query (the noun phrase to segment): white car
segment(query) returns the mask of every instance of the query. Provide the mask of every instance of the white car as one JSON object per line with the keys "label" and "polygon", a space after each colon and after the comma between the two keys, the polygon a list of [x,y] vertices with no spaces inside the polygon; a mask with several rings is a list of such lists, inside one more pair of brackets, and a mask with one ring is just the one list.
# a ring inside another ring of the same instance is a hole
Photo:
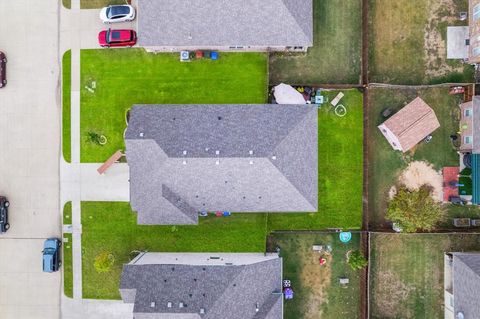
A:
{"label": "white car", "polygon": [[135,19],[135,9],[130,5],[112,5],[104,8],[100,12],[100,18],[102,22],[106,24],[120,22],[126,22],[131,21]]}

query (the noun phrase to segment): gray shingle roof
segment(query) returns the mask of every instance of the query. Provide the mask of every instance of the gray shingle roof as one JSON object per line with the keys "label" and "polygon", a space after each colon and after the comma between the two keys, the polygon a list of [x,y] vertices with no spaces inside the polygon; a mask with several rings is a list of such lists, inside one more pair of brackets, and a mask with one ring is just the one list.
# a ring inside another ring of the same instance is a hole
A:
{"label": "gray shingle roof", "polygon": [[472,113],[473,119],[473,141],[472,150],[474,154],[479,154],[480,152],[480,97],[478,96],[474,96],[473,99],[472,107],[473,115]]}
{"label": "gray shingle roof", "polygon": [[454,310],[456,315],[460,310],[464,314],[464,318],[468,319],[473,318],[477,318],[480,313],[480,253],[454,253],[453,266],[453,283],[454,305]]}
{"label": "gray shingle roof", "polygon": [[[128,264],[124,266],[121,278],[120,291],[125,302],[134,303],[134,314],[157,314],[147,318],[169,318],[168,314],[198,315],[202,319],[228,318],[233,319],[282,319],[283,296],[281,292],[282,261],[279,257],[250,264],[234,265],[196,265],[174,264]],[[205,314],[200,314],[200,309],[204,309]],[[258,303],[259,311],[255,311]]]}
{"label": "gray shingle roof", "polygon": [[125,137],[127,161],[130,167],[130,185],[131,203],[133,210],[138,212],[138,224],[194,224],[198,222],[197,211],[208,211],[227,210],[237,212],[295,212],[316,211],[318,200],[318,122],[316,106],[299,105],[135,105],[130,112],[130,121]]}
{"label": "gray shingle roof", "polygon": [[157,46],[258,46],[266,47],[271,46],[311,46],[313,42],[313,7],[312,0],[268,0],[264,1],[250,0],[204,0],[200,1],[178,0],[165,1],[161,0],[138,0],[138,21],[139,45],[148,47]]}

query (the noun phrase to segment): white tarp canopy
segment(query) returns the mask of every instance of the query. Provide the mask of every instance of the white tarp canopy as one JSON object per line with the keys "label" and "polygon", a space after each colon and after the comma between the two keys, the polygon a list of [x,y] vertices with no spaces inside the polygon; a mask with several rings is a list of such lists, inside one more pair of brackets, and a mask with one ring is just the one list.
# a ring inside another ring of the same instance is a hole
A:
{"label": "white tarp canopy", "polygon": [[274,95],[275,99],[278,104],[306,104],[306,102],[302,94],[296,90],[296,89],[289,85],[282,83],[274,87]]}

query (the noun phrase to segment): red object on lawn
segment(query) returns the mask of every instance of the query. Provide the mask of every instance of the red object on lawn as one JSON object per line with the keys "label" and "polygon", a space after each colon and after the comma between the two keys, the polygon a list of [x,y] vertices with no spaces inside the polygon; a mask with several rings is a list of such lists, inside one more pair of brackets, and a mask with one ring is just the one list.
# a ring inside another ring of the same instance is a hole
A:
{"label": "red object on lawn", "polygon": [[327,261],[326,258],[321,257],[320,259],[319,257],[319,262],[321,266],[322,264],[322,266],[326,264]]}
{"label": "red object on lawn", "polygon": [[465,92],[465,88],[462,86],[453,86],[455,87],[450,87],[449,95],[450,94],[463,94]]}
{"label": "red object on lawn", "polygon": [[196,58],[199,59],[203,58],[204,54],[203,55],[203,51],[199,50],[198,49],[195,53]]}

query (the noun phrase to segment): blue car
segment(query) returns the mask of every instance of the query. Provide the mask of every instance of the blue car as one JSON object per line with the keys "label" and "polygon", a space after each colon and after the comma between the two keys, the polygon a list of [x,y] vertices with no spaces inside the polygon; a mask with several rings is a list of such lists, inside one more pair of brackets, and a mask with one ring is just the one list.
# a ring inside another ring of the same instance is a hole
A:
{"label": "blue car", "polygon": [[60,253],[60,249],[62,242],[57,238],[50,238],[45,241],[44,245],[43,254],[43,272],[53,272],[58,271],[61,265]]}

